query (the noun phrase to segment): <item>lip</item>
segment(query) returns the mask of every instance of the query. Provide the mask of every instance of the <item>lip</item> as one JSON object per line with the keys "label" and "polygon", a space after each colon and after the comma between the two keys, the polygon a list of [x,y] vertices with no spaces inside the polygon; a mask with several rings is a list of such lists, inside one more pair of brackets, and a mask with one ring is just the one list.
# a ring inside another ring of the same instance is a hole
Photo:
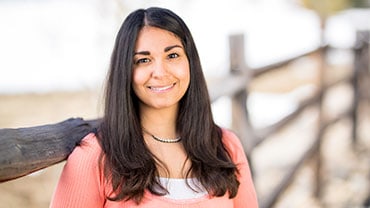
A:
{"label": "lip", "polygon": [[169,85],[157,86],[148,86],[148,89],[152,90],[150,91],[159,92],[165,92],[171,90],[176,84],[177,83],[173,83]]}

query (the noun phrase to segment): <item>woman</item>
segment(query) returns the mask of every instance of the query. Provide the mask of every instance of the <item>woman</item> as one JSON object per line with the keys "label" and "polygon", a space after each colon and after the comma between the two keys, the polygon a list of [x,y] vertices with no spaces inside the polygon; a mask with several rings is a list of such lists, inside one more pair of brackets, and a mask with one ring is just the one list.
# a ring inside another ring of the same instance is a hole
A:
{"label": "woman", "polygon": [[63,171],[50,207],[153,207],[157,208],[196,207],[237,207],[258,207],[256,196],[246,157],[238,138],[228,130],[222,129],[215,124],[212,117],[210,101],[197,50],[189,30],[183,21],[175,14],[167,9],[157,8],[136,10],[128,16],[121,27],[116,39],[106,86],[105,111],[100,128],[94,133],[87,135],[69,157]]}

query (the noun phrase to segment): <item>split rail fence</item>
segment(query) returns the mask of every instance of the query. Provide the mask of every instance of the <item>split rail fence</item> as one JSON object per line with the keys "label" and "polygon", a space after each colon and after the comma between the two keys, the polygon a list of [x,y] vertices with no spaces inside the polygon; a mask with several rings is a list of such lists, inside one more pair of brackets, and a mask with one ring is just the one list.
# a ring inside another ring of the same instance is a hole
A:
{"label": "split rail fence", "polygon": [[[325,70],[325,57],[329,48],[328,46],[324,46],[284,61],[263,67],[251,69],[246,65],[244,50],[244,35],[230,35],[230,74],[215,82],[210,83],[210,94],[212,102],[224,96],[229,97],[232,101],[232,128],[239,136],[249,159],[253,157],[253,149],[265,141],[272,135],[288,125],[307,108],[313,106],[317,108],[319,113],[318,128],[314,142],[291,169],[287,170],[280,184],[276,186],[266,198],[260,199],[260,208],[273,207],[281,195],[292,182],[296,174],[306,161],[312,159],[316,160],[316,195],[320,194],[321,179],[320,175],[321,163],[320,150],[324,132],[327,127],[343,118],[351,118],[353,126],[352,135],[354,144],[356,142],[358,121],[358,108],[361,102],[369,103],[370,93],[363,86],[363,82],[369,82],[369,31],[359,31],[357,34],[358,38],[353,51],[355,59],[351,75],[331,83],[326,83],[324,78]],[[27,128],[9,129],[0,129],[0,182],[11,180],[21,177],[65,160],[82,138],[99,124],[99,119],[86,121],[80,118],[72,118],[60,123]],[[259,76],[269,73],[276,69],[287,65],[300,58],[318,53],[320,64],[319,90],[312,96],[299,103],[299,107],[274,124],[263,128],[257,129],[251,125],[247,103],[249,92],[248,83]],[[351,108],[337,117],[330,120],[323,119],[323,98],[328,89],[342,83],[350,83],[353,88],[354,97]],[[253,166],[252,159],[250,161],[253,172]]]}

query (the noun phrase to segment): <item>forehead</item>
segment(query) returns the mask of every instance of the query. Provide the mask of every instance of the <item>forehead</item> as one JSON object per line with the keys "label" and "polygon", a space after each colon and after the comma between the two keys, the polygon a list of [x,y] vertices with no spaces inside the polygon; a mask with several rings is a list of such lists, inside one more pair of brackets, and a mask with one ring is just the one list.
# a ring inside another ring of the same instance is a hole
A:
{"label": "forehead", "polygon": [[183,46],[181,41],[180,38],[173,33],[169,31],[155,27],[149,26],[145,26],[140,30],[135,46],[135,51],[141,51],[143,50],[148,51],[162,50],[167,47],[173,45],[178,45]]}

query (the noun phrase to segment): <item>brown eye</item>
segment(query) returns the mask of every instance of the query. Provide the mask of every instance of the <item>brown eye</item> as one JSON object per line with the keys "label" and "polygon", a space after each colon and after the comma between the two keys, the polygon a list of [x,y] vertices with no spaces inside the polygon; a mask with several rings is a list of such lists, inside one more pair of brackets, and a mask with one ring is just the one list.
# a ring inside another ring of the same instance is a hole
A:
{"label": "brown eye", "polygon": [[135,64],[139,64],[148,63],[150,62],[150,59],[146,58],[140,58],[142,59],[138,59],[135,63]]}
{"label": "brown eye", "polygon": [[169,60],[170,59],[173,59],[178,57],[180,56],[176,53],[172,53],[168,55]]}

